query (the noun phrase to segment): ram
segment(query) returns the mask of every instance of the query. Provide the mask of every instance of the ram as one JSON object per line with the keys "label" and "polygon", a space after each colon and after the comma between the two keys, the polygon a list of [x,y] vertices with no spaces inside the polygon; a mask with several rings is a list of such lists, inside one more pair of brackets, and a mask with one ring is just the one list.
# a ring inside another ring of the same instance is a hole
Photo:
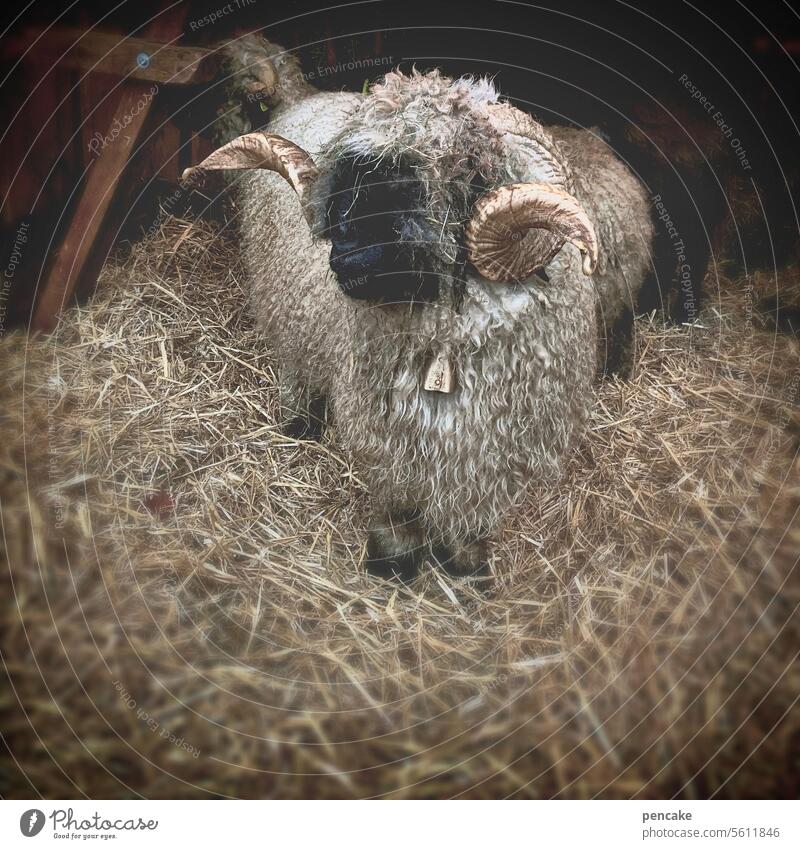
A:
{"label": "ram", "polygon": [[245,169],[234,179],[242,251],[255,318],[277,359],[287,426],[296,434],[308,434],[318,420],[331,414],[338,438],[370,490],[374,507],[366,563],[377,574],[411,579],[427,556],[457,574],[483,574],[491,536],[533,486],[552,481],[587,420],[598,370],[627,371],[631,364],[632,306],[648,268],[652,232],[647,199],[636,179],[591,132],[563,128],[552,132],[501,99],[487,80],[450,79],[438,72],[389,73],[366,94],[318,92],[305,82],[294,57],[264,42],[274,60],[278,78],[269,125],[231,140],[183,176],[191,184],[213,171]]}

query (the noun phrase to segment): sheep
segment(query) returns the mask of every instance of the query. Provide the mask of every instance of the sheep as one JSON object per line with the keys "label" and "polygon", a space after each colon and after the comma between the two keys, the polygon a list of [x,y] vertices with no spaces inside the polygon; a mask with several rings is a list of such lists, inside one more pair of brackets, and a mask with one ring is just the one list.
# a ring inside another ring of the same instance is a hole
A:
{"label": "sheep", "polygon": [[240,135],[183,175],[190,184],[213,172],[243,169],[234,181],[243,255],[254,317],[279,362],[282,405],[289,433],[305,437],[327,414],[375,504],[367,545],[366,566],[375,574],[410,581],[428,556],[456,575],[486,575],[490,540],[533,486],[557,480],[562,462],[586,425],[598,366],[625,372],[631,366],[632,306],[648,268],[652,230],[647,199],[637,180],[592,132],[563,128],[552,132],[501,99],[486,79],[451,79],[438,72],[389,73],[366,94],[317,92],[303,80],[295,59],[267,42],[265,46],[280,64],[272,114],[264,131]]}

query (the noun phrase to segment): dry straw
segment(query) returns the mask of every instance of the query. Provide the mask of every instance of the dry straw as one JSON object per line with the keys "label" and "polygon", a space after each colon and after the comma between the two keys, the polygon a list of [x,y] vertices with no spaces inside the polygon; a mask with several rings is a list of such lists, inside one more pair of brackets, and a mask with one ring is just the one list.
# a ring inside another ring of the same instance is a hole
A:
{"label": "dry straw", "polygon": [[0,779],[4,796],[378,796],[728,796],[797,795],[800,751],[798,604],[798,352],[795,340],[772,332],[750,307],[757,294],[743,283],[723,282],[693,330],[637,322],[638,369],[632,382],[607,382],[599,390],[589,432],[558,487],[534,492],[492,551],[493,589],[486,594],[431,569],[411,589],[373,579],[362,568],[368,495],[331,433],[321,444],[291,440],[281,433],[273,362],[246,315],[241,274],[226,235],[199,221],[167,220],[156,235],[110,265],[91,304],[68,312],[51,338],[6,337],[0,349],[10,384],[0,427],[0,494],[8,569],[4,569],[2,735],[11,753]]}

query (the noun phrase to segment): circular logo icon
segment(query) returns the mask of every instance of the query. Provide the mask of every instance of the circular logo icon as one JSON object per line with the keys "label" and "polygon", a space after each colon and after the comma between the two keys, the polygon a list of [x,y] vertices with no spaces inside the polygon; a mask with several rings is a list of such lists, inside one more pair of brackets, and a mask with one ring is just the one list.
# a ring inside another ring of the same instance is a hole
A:
{"label": "circular logo icon", "polygon": [[36,836],[43,829],[45,822],[45,815],[40,809],[29,809],[22,814],[20,818],[20,829],[22,834],[28,837]]}
{"label": "circular logo icon", "polygon": [[137,64],[140,68],[145,69],[149,67],[151,59],[149,54],[145,52],[141,52],[137,55],[136,60]]}

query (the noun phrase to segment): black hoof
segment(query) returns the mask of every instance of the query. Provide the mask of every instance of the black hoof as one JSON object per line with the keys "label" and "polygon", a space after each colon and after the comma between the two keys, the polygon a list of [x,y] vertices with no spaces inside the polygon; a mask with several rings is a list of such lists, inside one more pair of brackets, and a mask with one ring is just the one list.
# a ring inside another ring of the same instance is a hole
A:
{"label": "black hoof", "polygon": [[412,582],[419,574],[420,557],[418,551],[389,551],[383,540],[374,532],[369,535],[365,565],[368,572],[373,576],[387,580],[395,579],[407,584]]}
{"label": "black hoof", "polygon": [[671,309],[667,319],[668,324],[679,327],[690,322],[692,317],[689,311],[682,304],[675,306]]}
{"label": "black hoof", "polygon": [[466,547],[456,552],[446,546],[439,544],[432,547],[432,555],[436,563],[449,575],[459,578],[467,578],[488,585],[491,578],[491,571],[486,556],[485,546],[481,544]]}
{"label": "black hoof", "polygon": [[398,557],[376,558],[368,558],[366,562],[367,571],[375,577],[387,580],[398,580],[405,584],[409,584],[415,580],[419,572],[419,565],[415,558],[409,555],[402,555]]}
{"label": "black hoof", "polygon": [[606,378],[617,377],[621,380],[630,380],[634,371],[633,354],[630,349],[622,350],[618,347],[611,351],[605,365],[605,370],[601,377]]}
{"label": "black hoof", "polygon": [[294,416],[284,425],[284,433],[291,438],[301,440],[309,440],[320,441],[327,421],[327,413],[325,401],[321,398],[314,398],[309,404],[308,413]]}

